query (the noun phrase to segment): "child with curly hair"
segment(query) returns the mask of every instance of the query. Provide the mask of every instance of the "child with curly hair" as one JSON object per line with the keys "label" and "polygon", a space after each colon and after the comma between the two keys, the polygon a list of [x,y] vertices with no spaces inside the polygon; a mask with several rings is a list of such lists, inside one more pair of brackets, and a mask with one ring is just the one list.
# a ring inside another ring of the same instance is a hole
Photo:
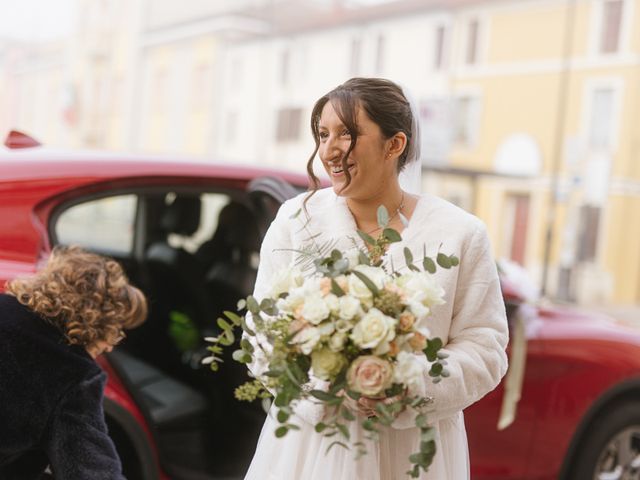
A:
{"label": "child with curly hair", "polygon": [[102,405],[106,375],[94,360],[101,353],[109,351],[124,338],[124,330],[138,326],[145,320],[147,313],[146,299],[140,290],[130,284],[120,265],[114,260],[73,247],[55,247],[44,268],[33,276],[7,282],[5,294],[0,294],[0,456],[0,478],[8,480],[40,479],[48,464],[55,478],[68,480],[83,479],[123,479],[122,467],[114,446],[107,432]]}

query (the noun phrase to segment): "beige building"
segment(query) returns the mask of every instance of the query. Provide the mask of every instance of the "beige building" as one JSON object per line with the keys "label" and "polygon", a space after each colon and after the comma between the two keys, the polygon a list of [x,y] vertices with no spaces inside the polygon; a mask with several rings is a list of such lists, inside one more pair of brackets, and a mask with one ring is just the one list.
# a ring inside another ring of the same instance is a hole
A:
{"label": "beige building", "polygon": [[315,98],[351,76],[385,76],[400,82],[411,90],[421,114],[425,189],[448,198],[482,217],[488,225],[496,255],[522,263],[550,297],[590,303],[640,303],[640,168],[636,127],[640,113],[640,0],[400,0],[385,2],[359,2],[355,0],[201,0],[178,3],[162,0],[78,0],[78,32],[65,46],[47,45],[30,54],[4,47],[0,51],[5,65],[10,57],[11,73],[0,76],[5,106],[0,105],[0,126],[22,126],[51,144],[201,155],[249,163],[266,163],[302,171],[313,145],[308,130],[309,113]]}

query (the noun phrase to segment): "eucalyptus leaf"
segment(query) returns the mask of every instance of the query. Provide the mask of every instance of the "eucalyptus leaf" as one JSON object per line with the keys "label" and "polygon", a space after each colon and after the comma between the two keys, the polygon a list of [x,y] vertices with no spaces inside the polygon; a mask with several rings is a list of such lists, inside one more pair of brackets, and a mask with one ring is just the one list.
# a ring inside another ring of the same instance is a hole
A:
{"label": "eucalyptus leaf", "polygon": [[364,252],[360,251],[359,251],[358,255],[358,259],[360,264],[369,265],[371,263],[369,258]]}
{"label": "eucalyptus leaf", "polygon": [[279,423],[286,423],[290,416],[287,412],[282,409],[278,411],[277,415],[277,419]]}
{"label": "eucalyptus leaf", "polygon": [[436,271],[436,265],[434,261],[429,257],[425,256],[423,260],[423,269],[429,273],[434,274]]}
{"label": "eucalyptus leaf", "polygon": [[237,303],[237,310],[240,311],[244,309],[245,309],[247,304],[246,299],[239,299]]}
{"label": "eucalyptus leaf", "polygon": [[335,280],[332,277],[331,282],[331,292],[337,296],[340,297],[345,295],[344,291]]}
{"label": "eucalyptus leaf", "polygon": [[327,402],[330,401],[335,400],[337,397],[326,392],[321,390],[312,390],[308,393],[319,400]]}
{"label": "eucalyptus leaf", "polygon": [[379,294],[379,290],[377,286],[364,274],[361,272],[354,270],[352,273],[355,275],[364,283],[374,296],[378,296]]}
{"label": "eucalyptus leaf", "polygon": [[277,438],[281,438],[286,435],[288,431],[288,427],[286,426],[279,426],[275,431],[275,435]]}
{"label": "eucalyptus leaf", "polygon": [[233,327],[225,320],[223,318],[219,317],[217,320],[217,323],[220,328],[225,331],[229,331],[232,330]]}
{"label": "eucalyptus leaf", "polygon": [[241,317],[237,314],[231,311],[223,311],[224,315],[236,326],[240,326],[241,324]]}
{"label": "eucalyptus leaf", "polygon": [[443,268],[447,269],[451,268],[451,262],[448,256],[442,253],[438,253],[437,256],[437,263]]}
{"label": "eucalyptus leaf", "polygon": [[259,305],[257,301],[253,296],[249,296],[248,298],[247,296],[247,307],[250,312],[254,314],[258,314],[260,310],[260,309]]}
{"label": "eucalyptus leaf", "polygon": [[250,341],[246,338],[242,338],[240,344],[241,348],[245,351],[249,353],[253,353],[254,352],[254,348]]}
{"label": "eucalyptus leaf", "polygon": [[400,242],[402,239],[401,235],[395,229],[389,228],[385,228],[383,231],[383,236],[391,243]]}
{"label": "eucalyptus leaf", "polygon": [[411,251],[408,247],[404,247],[403,251],[405,259],[407,266],[413,264],[414,258],[413,260],[413,255]]}
{"label": "eucalyptus leaf", "polygon": [[357,233],[364,242],[369,244],[372,245],[372,246],[376,244],[376,243],[375,239],[363,231],[361,230],[357,230]]}
{"label": "eucalyptus leaf", "polygon": [[378,208],[377,213],[377,220],[379,227],[383,228],[383,229],[387,227],[389,223],[389,214],[385,206],[381,204]]}
{"label": "eucalyptus leaf", "polygon": [[346,425],[340,423],[336,423],[336,427],[344,437],[348,440],[350,439],[350,433]]}
{"label": "eucalyptus leaf", "polygon": [[458,266],[459,264],[459,259],[455,255],[451,255],[449,258],[452,266]]}
{"label": "eucalyptus leaf", "polygon": [[247,325],[246,320],[244,317],[241,317],[241,326],[244,332],[251,336],[255,336],[257,334]]}
{"label": "eucalyptus leaf", "polygon": [[341,274],[345,272],[348,268],[349,267],[349,263],[347,259],[343,258],[340,259],[335,261],[333,267],[335,273],[337,274]]}
{"label": "eucalyptus leaf", "polygon": [[314,426],[315,430],[318,433],[322,433],[327,427],[326,423],[320,422]]}

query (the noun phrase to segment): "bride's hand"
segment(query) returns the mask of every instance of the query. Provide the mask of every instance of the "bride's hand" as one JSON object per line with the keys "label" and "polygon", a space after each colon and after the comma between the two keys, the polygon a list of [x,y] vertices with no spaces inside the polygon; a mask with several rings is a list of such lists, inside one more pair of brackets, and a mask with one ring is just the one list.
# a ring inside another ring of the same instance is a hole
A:
{"label": "bride's hand", "polygon": [[366,397],[362,397],[358,400],[358,404],[363,412],[367,417],[378,416],[377,405],[381,403],[385,405],[389,405],[398,401],[402,399],[406,395],[403,393],[391,397],[377,398]]}
{"label": "bride's hand", "polygon": [[382,403],[388,405],[398,401],[404,397],[404,393],[390,397],[378,398],[374,398],[362,396],[357,401],[342,392],[345,398],[344,403],[345,406],[355,413],[359,413],[366,417],[371,417],[379,415],[376,409],[378,403]]}

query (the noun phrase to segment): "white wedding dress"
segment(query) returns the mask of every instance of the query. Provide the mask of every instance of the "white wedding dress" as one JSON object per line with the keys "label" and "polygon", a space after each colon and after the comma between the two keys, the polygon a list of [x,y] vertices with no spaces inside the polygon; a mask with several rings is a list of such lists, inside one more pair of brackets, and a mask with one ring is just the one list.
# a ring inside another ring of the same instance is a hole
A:
{"label": "white wedding dress", "polygon": [[[428,376],[426,360],[423,393],[434,398],[429,418],[437,432],[437,454],[428,472],[421,475],[422,480],[469,480],[469,456],[462,410],[496,387],[508,367],[505,349],[508,338],[507,322],[496,269],[483,223],[474,216],[435,196],[421,195],[408,226],[402,232],[403,242],[390,245],[385,262],[392,262],[397,271],[405,265],[403,247],[410,247],[415,258],[422,259],[423,247],[433,259],[441,244],[440,251],[460,257],[460,266],[449,270],[438,268],[435,277],[445,290],[445,304],[434,307],[427,325],[433,335],[441,338],[449,355],[448,366],[451,376],[434,385]],[[266,420],[246,480],[392,480],[409,478],[406,472],[410,469],[409,455],[419,450],[419,434],[410,411],[402,412],[391,427],[381,429],[379,443],[367,443],[368,454],[354,461],[355,449],[347,450],[337,446],[324,453],[335,438],[327,438],[315,432],[314,426],[324,415],[323,408],[312,401],[302,401],[296,409],[298,431],[291,430],[281,439],[275,438],[274,431],[279,425],[272,412]],[[331,188],[318,191],[307,203],[308,223],[304,211],[295,218],[290,218],[302,208],[303,194],[284,203],[265,237],[254,295],[259,299],[267,295],[271,287],[270,280],[276,272],[289,266],[296,255],[292,250],[307,245],[309,236],[319,234],[316,243],[332,242],[344,252],[355,245],[365,248],[356,233],[356,225],[343,197],[337,197]],[[357,421],[350,423],[351,442],[364,440],[364,432]],[[265,366],[258,358],[251,367],[255,374],[262,372]],[[325,382],[316,381],[315,388],[326,388]]]}

